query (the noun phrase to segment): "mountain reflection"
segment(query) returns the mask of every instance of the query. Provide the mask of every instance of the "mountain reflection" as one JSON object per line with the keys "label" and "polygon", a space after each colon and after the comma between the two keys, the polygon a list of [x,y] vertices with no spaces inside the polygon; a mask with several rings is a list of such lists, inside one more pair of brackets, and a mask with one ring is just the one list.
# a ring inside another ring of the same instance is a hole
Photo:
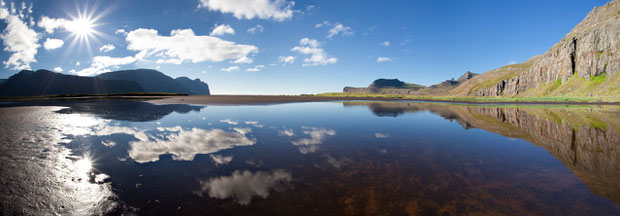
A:
{"label": "mountain reflection", "polygon": [[539,106],[497,107],[470,105],[460,105],[436,103],[404,102],[344,102],[343,106],[367,106],[376,116],[396,116],[410,112],[429,111],[450,120],[456,120],[464,129],[477,128],[508,137],[519,138],[545,149],[559,160],[587,185],[595,193],[603,196],[620,204],[620,108],[613,106],[594,107],[590,106]]}
{"label": "mountain reflection", "polygon": [[194,106],[182,104],[173,104],[155,105],[147,102],[127,100],[50,100],[48,101],[27,101],[15,103],[3,104],[0,107],[45,106],[56,106],[67,107],[57,111],[58,113],[67,114],[92,114],[104,119],[129,121],[136,122],[142,122],[158,120],[174,112],[181,113],[198,112],[206,106]]}
{"label": "mountain reflection", "polygon": [[208,180],[200,181],[201,189],[198,194],[208,193],[209,197],[223,199],[232,198],[240,204],[245,205],[249,204],[254,196],[257,196],[263,198],[268,198],[271,189],[279,190],[286,183],[291,181],[292,177],[290,173],[282,170],[276,170],[270,173],[259,171],[255,173],[246,170],[244,171],[235,170],[231,176],[224,176],[216,178],[212,178]]}

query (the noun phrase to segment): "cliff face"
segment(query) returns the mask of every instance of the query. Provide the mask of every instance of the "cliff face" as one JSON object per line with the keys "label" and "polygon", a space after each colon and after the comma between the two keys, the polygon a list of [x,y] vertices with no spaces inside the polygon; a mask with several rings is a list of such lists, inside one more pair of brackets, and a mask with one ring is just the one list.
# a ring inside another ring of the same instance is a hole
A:
{"label": "cliff face", "polygon": [[615,202],[620,204],[620,146],[618,142],[620,138],[620,110],[614,106],[599,108],[592,110],[587,107],[568,109],[526,107],[514,108],[465,106],[461,105],[447,105],[439,103],[370,103],[351,102],[343,104],[346,106],[355,105],[365,105],[378,116],[397,116],[407,112],[430,111],[447,119],[456,121],[466,129],[477,128],[508,137],[519,138],[545,149],[567,167],[595,193],[603,196]]}
{"label": "cliff face", "polygon": [[[619,88],[618,79],[616,75],[620,69],[620,0],[614,0],[603,6],[594,8],[583,21],[570,31],[566,36],[543,55],[537,56],[522,64],[510,65],[484,73],[454,89],[451,94],[460,95],[483,96],[511,96],[515,95],[536,96],[548,96],[571,95],[591,96],[598,94],[606,94]],[[603,75],[604,82],[596,83],[591,83],[591,79]],[[583,89],[581,85],[590,85],[588,89]]]}

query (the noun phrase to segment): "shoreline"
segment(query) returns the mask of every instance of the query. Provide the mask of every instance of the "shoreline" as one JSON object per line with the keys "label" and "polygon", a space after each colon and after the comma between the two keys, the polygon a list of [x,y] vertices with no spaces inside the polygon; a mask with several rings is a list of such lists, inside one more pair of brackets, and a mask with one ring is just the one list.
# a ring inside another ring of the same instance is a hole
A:
{"label": "shoreline", "polygon": [[102,100],[115,99],[142,100],[154,104],[183,104],[206,105],[261,105],[290,103],[313,102],[340,101],[408,101],[431,102],[437,102],[467,104],[486,104],[539,105],[620,105],[620,102],[612,102],[594,101],[590,102],[582,101],[479,101],[463,99],[454,100],[448,99],[416,98],[381,97],[365,97],[343,96],[314,96],[260,95],[173,95],[144,95],[140,96],[136,95],[95,95],[91,96],[57,96],[43,97],[39,96],[35,97],[0,98],[0,102],[26,102],[39,101],[62,100]]}
{"label": "shoreline", "polygon": [[184,104],[207,105],[262,105],[286,103],[313,102],[340,101],[407,101],[430,102],[458,103],[461,104],[512,104],[517,105],[521,104],[526,105],[620,105],[620,102],[607,102],[595,101],[591,102],[571,101],[496,101],[492,102],[480,101],[432,99],[385,98],[365,97],[346,97],[318,96],[294,96],[272,95],[211,95],[207,96],[203,95],[196,95],[192,96],[174,96],[148,100],[146,101],[153,104]]}

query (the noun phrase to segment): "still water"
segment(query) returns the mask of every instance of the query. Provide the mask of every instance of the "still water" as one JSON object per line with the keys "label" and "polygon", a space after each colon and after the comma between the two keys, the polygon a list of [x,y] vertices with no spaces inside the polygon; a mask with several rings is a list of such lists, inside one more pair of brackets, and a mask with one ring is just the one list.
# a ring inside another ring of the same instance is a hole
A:
{"label": "still water", "polygon": [[620,106],[526,106],[476,105],[416,102],[363,102],[359,101],[223,106],[153,105],[145,102],[105,100],[101,101],[65,101],[30,104],[0,104],[0,207],[2,215],[87,215],[98,214],[179,215],[472,215],[620,215]]}

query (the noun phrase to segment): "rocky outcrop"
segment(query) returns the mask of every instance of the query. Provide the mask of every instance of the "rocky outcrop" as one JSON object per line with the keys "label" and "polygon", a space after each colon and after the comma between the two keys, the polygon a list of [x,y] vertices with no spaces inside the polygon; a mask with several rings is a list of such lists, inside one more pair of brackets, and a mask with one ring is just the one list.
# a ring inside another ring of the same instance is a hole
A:
{"label": "rocky outcrop", "polygon": [[[518,95],[532,89],[542,88],[555,82],[564,83],[573,77],[577,77],[589,80],[594,76],[605,74],[608,79],[616,75],[620,69],[620,0],[614,0],[603,6],[594,8],[583,21],[570,31],[566,36],[543,55],[537,56],[526,62],[518,65],[511,65],[487,72],[480,76],[453,90],[451,94],[460,95],[483,96],[509,96]],[[549,88],[548,92],[537,93],[529,96],[539,96],[553,90]],[[571,92],[563,92],[567,94]]]}

